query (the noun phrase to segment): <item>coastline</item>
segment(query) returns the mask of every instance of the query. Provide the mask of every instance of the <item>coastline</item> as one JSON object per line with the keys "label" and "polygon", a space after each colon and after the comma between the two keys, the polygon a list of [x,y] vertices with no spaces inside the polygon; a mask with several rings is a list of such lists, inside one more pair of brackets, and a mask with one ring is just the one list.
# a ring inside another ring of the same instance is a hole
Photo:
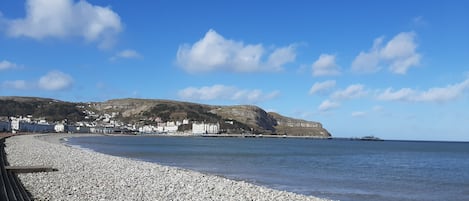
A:
{"label": "coastline", "polygon": [[[150,136],[171,137],[210,137],[231,138],[286,138],[307,139],[315,139],[322,140],[333,139],[333,137],[329,136],[310,136],[306,135],[302,136],[293,135],[289,135],[267,134],[196,134],[188,133],[176,132],[178,133],[170,134],[161,134],[157,133],[153,134],[152,133],[146,134],[139,134],[135,135],[129,134],[130,135],[124,134],[96,134],[94,135],[103,136]],[[94,134],[90,134],[90,136],[92,135]]]}
{"label": "coastline", "polygon": [[154,163],[140,161],[98,153],[71,147],[60,142],[61,139],[70,137],[91,136],[93,135],[67,134],[52,134],[48,135],[34,135],[16,136],[6,140],[9,164],[17,166],[40,165],[51,166],[60,170],[55,172],[28,174],[20,174],[19,177],[25,186],[30,192],[35,200],[314,200],[319,201],[324,199],[271,189],[241,181],[236,181],[217,176],[174,167],[164,166]]}

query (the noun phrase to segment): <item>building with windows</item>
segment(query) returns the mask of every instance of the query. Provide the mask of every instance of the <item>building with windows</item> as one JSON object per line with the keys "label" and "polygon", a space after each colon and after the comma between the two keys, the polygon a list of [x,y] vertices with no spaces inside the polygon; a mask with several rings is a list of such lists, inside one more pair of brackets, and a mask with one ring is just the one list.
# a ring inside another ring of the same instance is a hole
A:
{"label": "building with windows", "polygon": [[194,122],[192,126],[192,133],[195,134],[218,134],[220,129],[220,127],[219,123],[204,123],[206,122],[200,123],[196,123]]}

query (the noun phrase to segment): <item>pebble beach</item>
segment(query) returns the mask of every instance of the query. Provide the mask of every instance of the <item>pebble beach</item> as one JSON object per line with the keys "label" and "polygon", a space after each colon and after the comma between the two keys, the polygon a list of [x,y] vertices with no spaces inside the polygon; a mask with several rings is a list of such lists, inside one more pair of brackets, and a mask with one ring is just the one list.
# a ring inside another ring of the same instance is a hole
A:
{"label": "pebble beach", "polygon": [[324,199],[271,189],[241,181],[230,180],[219,176],[206,174],[180,168],[165,166],[153,163],[112,156],[68,146],[60,143],[60,139],[76,136],[64,134],[53,134],[49,135],[28,135],[11,137],[6,140],[6,151],[9,163],[13,166],[49,166],[59,170],[55,172],[20,174],[19,178],[35,200],[162,200],[254,200],[307,200],[320,201]]}

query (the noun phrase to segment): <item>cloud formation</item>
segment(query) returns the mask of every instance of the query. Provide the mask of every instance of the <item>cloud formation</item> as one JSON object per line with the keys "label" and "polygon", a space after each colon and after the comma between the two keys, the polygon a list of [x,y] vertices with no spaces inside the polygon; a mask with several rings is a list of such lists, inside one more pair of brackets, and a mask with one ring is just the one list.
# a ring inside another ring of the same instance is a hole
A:
{"label": "cloud formation", "polygon": [[69,75],[59,71],[50,71],[45,75],[34,81],[20,80],[7,80],[2,82],[1,87],[3,88],[17,90],[36,90],[57,91],[63,90],[69,88],[73,85],[73,78]]}
{"label": "cloud formation", "polygon": [[325,54],[321,54],[319,57],[312,65],[313,76],[324,76],[339,75],[340,73],[339,67],[336,63],[336,57],[335,55]]}
{"label": "cloud formation", "polygon": [[7,60],[4,60],[0,62],[0,71],[5,70],[12,69],[17,67],[17,64],[11,62]]}
{"label": "cloud formation", "polygon": [[[283,70],[283,65],[292,62],[296,59],[295,45],[291,45],[275,49],[269,54],[261,44],[244,44],[243,42],[226,39],[211,28],[205,35],[204,37],[192,45],[186,44],[180,46],[177,52],[177,63],[185,70],[192,73],[222,70],[237,72],[279,71]],[[263,58],[267,56],[267,60]]]}
{"label": "cloud formation", "polygon": [[323,82],[318,82],[314,83],[309,92],[310,95],[316,94],[320,94],[328,91],[337,85],[335,80],[328,80]]}
{"label": "cloud formation", "polygon": [[144,57],[136,51],[131,49],[125,49],[127,50],[123,50],[117,53],[112,57],[109,59],[112,61],[114,61],[118,59],[139,59]]}
{"label": "cloud formation", "polygon": [[72,0],[28,0],[26,3],[26,17],[18,19],[7,20],[7,34],[12,37],[27,37],[35,39],[52,38],[83,37],[86,41],[98,41],[100,46],[104,48],[111,46],[114,41],[114,36],[122,30],[122,26],[120,18],[118,14],[112,11],[110,7],[103,7],[93,5],[84,0],[76,2]]}
{"label": "cloud formation", "polygon": [[397,90],[393,90],[392,88],[388,88],[379,94],[375,97],[379,100],[390,101],[415,102],[436,102],[441,103],[451,101],[456,99],[462,96],[464,92],[469,90],[469,79],[462,81],[462,82],[444,87],[434,87],[424,91],[421,91],[409,88],[404,88]]}
{"label": "cloud formation", "polygon": [[278,96],[280,92],[276,91],[269,93],[265,93],[260,90],[256,89],[252,90],[246,89],[238,89],[237,87],[221,85],[215,85],[211,86],[207,86],[198,88],[194,87],[189,87],[178,92],[179,97],[183,99],[194,100],[227,100],[240,102],[253,103],[269,100],[274,98]]}
{"label": "cloud formation", "polygon": [[349,85],[346,89],[335,91],[331,96],[332,99],[337,100],[347,100],[361,97],[367,94],[367,93],[364,89],[364,85],[359,84]]}
{"label": "cloud formation", "polygon": [[328,99],[327,99],[321,103],[318,107],[318,109],[320,112],[324,112],[340,107],[340,103],[335,101],[332,101]]}
{"label": "cloud formation", "polygon": [[[354,85],[350,85],[344,89],[338,90],[337,90],[330,95],[329,99],[327,99],[320,104],[318,108],[320,112],[328,111],[340,107],[342,101],[344,101],[352,99],[360,98],[368,94],[369,93],[365,90],[365,86],[361,84],[352,84]],[[322,83],[321,83],[316,86],[320,86]],[[323,82],[326,83],[329,81],[325,81],[327,82]]]}
{"label": "cloud formation", "polygon": [[[393,101],[415,103],[444,103],[456,100],[469,94],[469,77],[463,81],[443,87],[433,87],[426,90],[419,90],[408,88],[395,89],[389,88],[382,90],[372,90],[376,92],[372,97],[377,100],[384,101]],[[318,108],[319,112],[328,111],[340,107],[342,102],[348,100],[366,97],[370,94],[370,90],[365,89],[365,86],[361,84],[353,84],[343,89],[337,90],[330,94],[329,98],[321,103]],[[329,81],[314,84],[311,90],[316,93],[321,91],[321,90]],[[371,111],[376,112],[382,111],[384,107],[376,106],[371,109]],[[355,117],[363,115],[359,113],[351,115]],[[369,112],[363,112],[366,114]]]}
{"label": "cloud formation", "polygon": [[359,54],[352,63],[352,71],[360,73],[371,73],[379,71],[385,65],[392,73],[399,74],[406,74],[409,68],[417,66],[420,64],[421,54],[416,51],[417,47],[417,43],[415,41],[416,34],[412,32],[402,32],[394,37],[383,46],[383,37],[375,39],[372,48],[367,52],[360,52]]}
{"label": "cloud formation", "polygon": [[63,73],[59,71],[52,71],[47,74],[41,77],[38,82],[38,87],[41,89],[49,91],[55,91],[62,90],[68,88],[73,84],[73,80],[71,76],[67,74]]}

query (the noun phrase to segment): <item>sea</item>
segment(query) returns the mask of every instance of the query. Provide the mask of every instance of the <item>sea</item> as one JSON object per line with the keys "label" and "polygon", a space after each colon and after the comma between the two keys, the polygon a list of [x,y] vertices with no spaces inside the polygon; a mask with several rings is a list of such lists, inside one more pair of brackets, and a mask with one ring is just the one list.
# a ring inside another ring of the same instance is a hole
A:
{"label": "sea", "polygon": [[364,141],[337,139],[328,140],[281,138],[239,138],[205,137],[118,136],[101,136],[99,137],[80,137],[68,139],[67,144],[102,153],[188,169],[220,176],[236,180],[241,180],[276,189],[323,198],[347,201],[392,201],[397,200],[404,201],[419,200],[438,201],[442,200],[469,201],[469,142],[387,141]]}

